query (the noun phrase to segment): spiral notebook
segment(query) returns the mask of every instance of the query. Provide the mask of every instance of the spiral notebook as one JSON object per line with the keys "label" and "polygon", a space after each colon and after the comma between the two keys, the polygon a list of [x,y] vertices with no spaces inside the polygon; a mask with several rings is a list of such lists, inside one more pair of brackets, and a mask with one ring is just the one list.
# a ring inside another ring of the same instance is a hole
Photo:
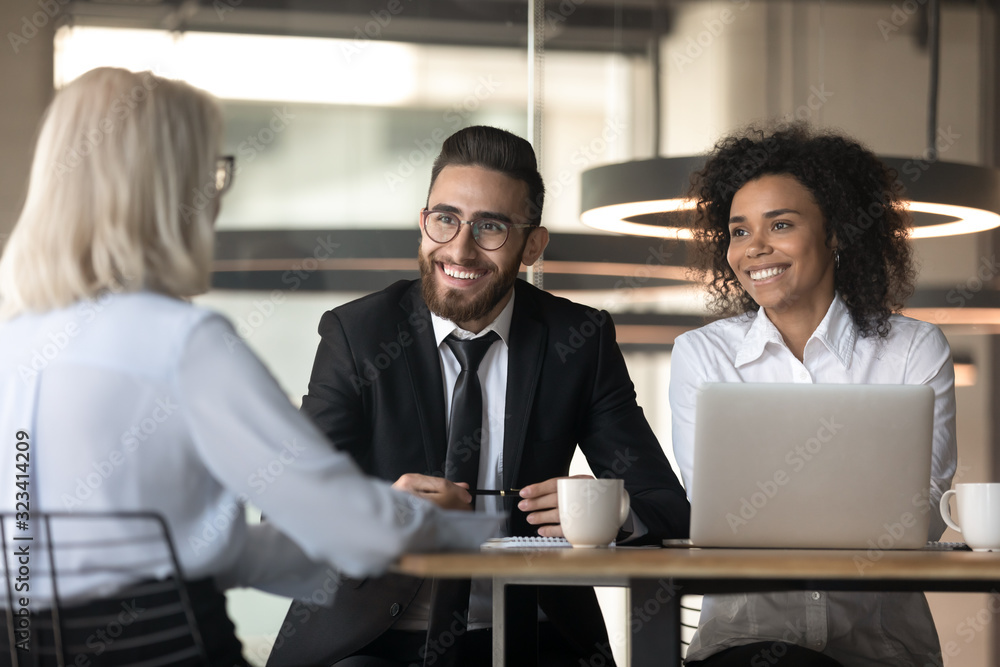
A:
{"label": "spiral notebook", "polygon": [[492,538],[488,540],[481,545],[481,549],[527,548],[562,548],[571,547],[571,545],[565,538],[555,537],[529,536],[522,537],[510,537]]}

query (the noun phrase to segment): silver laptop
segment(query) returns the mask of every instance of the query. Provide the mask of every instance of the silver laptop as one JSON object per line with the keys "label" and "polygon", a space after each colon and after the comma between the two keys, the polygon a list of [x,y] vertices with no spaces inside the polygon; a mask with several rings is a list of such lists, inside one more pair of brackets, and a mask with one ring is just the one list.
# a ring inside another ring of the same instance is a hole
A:
{"label": "silver laptop", "polygon": [[691,542],[696,546],[808,548],[893,549],[922,548],[926,543],[930,511],[936,511],[929,502],[933,407],[933,390],[927,386],[818,384],[723,383],[703,385],[696,402],[695,450],[691,497]]}

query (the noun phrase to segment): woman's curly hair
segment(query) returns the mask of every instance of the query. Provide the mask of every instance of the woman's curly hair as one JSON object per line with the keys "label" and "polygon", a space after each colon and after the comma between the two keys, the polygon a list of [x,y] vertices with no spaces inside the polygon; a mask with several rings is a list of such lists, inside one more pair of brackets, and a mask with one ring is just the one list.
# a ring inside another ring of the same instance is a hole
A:
{"label": "woman's curly hair", "polygon": [[890,330],[889,315],[900,310],[905,300],[912,294],[915,275],[908,238],[909,216],[900,199],[901,186],[895,171],[884,165],[871,151],[850,138],[829,132],[813,132],[804,124],[782,125],[770,131],[754,126],[719,140],[703,168],[692,176],[691,196],[698,202],[695,223],[696,255],[709,277],[710,308],[719,315],[733,315],[759,310],[759,306],[743,288],[728,262],[730,209],[735,193],[747,183],[765,175],[790,175],[810,191],[824,217],[828,247],[836,239],[839,257],[835,271],[835,284],[862,336],[886,336]]}

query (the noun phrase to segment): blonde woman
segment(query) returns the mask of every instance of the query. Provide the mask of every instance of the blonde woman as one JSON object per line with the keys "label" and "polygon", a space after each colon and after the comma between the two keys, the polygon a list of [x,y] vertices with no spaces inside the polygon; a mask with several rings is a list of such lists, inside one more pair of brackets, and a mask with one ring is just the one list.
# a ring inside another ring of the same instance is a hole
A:
{"label": "blonde woman", "polygon": [[[58,93],[47,111],[38,140],[26,203],[0,262],[0,421],[12,455],[0,458],[0,509],[13,512],[17,493],[30,493],[31,511],[157,511],[171,531],[213,665],[244,664],[216,582],[265,584],[264,579],[294,579],[302,592],[337,589],[322,573],[331,564],[352,577],[380,572],[403,551],[477,544],[479,533],[423,501],[362,476],[349,456],[341,454],[293,407],[260,361],[245,346],[225,344],[237,336],[225,318],[183,300],[208,289],[215,216],[232,174],[232,160],[219,157],[223,120],[211,96],[182,82],[103,67],[87,73]],[[59,583],[61,597],[83,606],[126,600],[137,575],[95,573]],[[86,656],[90,664],[114,664],[156,656],[168,664],[188,664],[165,646],[139,657],[118,641]],[[125,521],[108,520],[93,528],[110,543],[100,563],[142,560],[142,549],[109,546],[131,530]],[[249,500],[269,515],[271,526],[248,528],[241,507]],[[31,613],[44,611],[48,592],[38,576]],[[155,579],[169,575],[164,565],[151,565],[137,577]],[[59,528],[52,541],[72,541],[76,527]],[[31,464],[15,469],[14,439]],[[81,555],[71,566],[92,565]]]}

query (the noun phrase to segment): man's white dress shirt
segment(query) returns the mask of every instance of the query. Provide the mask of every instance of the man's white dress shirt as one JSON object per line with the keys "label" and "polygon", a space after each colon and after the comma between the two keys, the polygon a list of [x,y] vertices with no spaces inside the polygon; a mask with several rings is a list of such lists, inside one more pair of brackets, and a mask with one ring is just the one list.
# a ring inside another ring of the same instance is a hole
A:
{"label": "man's white dress shirt", "polygon": [[[887,337],[861,337],[843,301],[837,296],[805,347],[801,362],[794,356],[764,311],[721,320],[677,337],[671,359],[670,397],[674,451],[689,495],[694,457],[695,402],[698,388],[706,382],[846,383],[867,384],[928,384],[935,392],[932,465],[929,502],[916,509],[931,513],[928,539],[937,540],[945,529],[937,509],[940,497],[950,486],[956,467],[954,372],[950,348],[941,330],[930,324],[894,314],[890,319],[891,329]],[[848,667],[917,666],[933,663],[940,650],[934,625],[923,593],[859,593],[798,591],[784,593],[705,596],[699,627],[688,650],[687,660],[700,660],[726,648],[759,641],[784,641],[820,651]]]}
{"label": "man's white dress shirt", "polygon": [[[443,381],[446,424],[450,424],[452,397],[461,366],[445,340],[450,335],[463,339],[479,338],[494,330],[501,339],[494,342],[481,361],[478,371],[483,400],[483,424],[477,485],[480,489],[501,489],[503,477],[503,449],[508,359],[508,343],[514,300],[514,293],[496,319],[476,335],[460,328],[454,323],[431,312],[433,331],[439,355]],[[472,581],[468,628],[481,629],[492,626],[492,581],[476,579]],[[399,630],[426,630],[430,612],[430,585],[426,581],[417,597],[393,627]],[[498,496],[479,496],[474,499],[476,511],[499,515],[502,511],[502,499]]]}
{"label": "man's white dress shirt", "polygon": [[[483,428],[477,485],[479,489],[501,489],[503,482],[503,452],[509,341],[515,296],[512,290],[510,299],[496,319],[475,335],[459,327],[453,322],[431,313],[432,325],[441,365],[446,416],[446,424],[450,425],[452,397],[461,366],[445,340],[450,335],[463,339],[479,338],[494,330],[501,337],[489,349],[480,364],[478,372],[483,398]],[[473,579],[472,583],[468,626],[471,630],[492,627],[492,580]],[[430,586],[426,581],[417,596],[393,627],[398,630],[426,630],[430,611]],[[475,498],[476,512],[499,515],[503,512],[503,500],[498,496],[479,496]],[[631,512],[625,526],[630,527],[629,540],[645,534],[648,530],[640,518]]]}

